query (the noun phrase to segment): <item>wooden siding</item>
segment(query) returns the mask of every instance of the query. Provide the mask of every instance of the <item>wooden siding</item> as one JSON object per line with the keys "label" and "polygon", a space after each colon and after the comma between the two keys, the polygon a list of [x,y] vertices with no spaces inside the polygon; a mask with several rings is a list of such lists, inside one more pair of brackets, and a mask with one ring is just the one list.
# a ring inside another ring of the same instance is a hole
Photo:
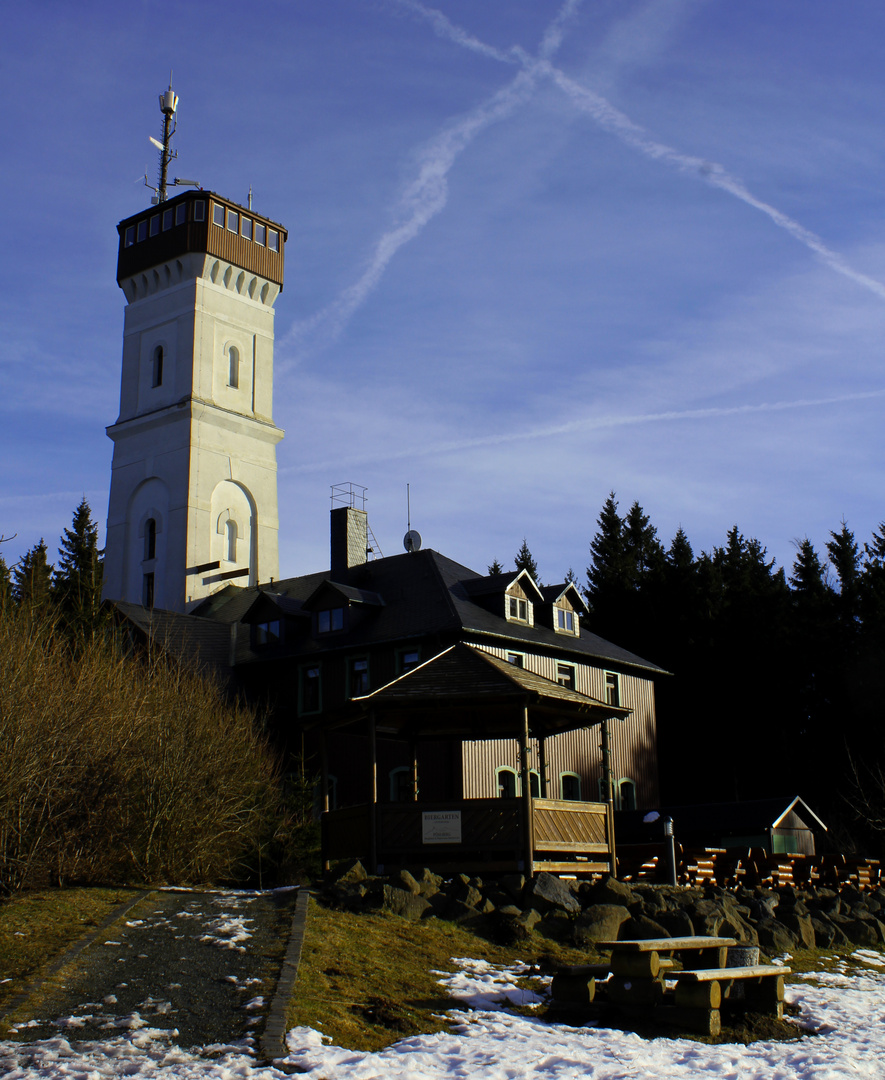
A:
{"label": "wooden siding", "polygon": [[[656,726],[653,682],[649,679],[619,672],[621,705],[634,710],[628,720],[609,720],[614,783],[627,778],[635,784],[637,808],[652,807],[659,803],[656,745]],[[559,798],[561,773],[575,773],[580,777],[582,800],[598,800],[602,771],[601,748],[601,728],[597,726],[570,732],[547,739],[547,797]],[[495,769],[502,766],[519,770],[517,740],[495,740],[483,742],[464,742],[462,749],[465,798],[495,797]],[[558,663],[567,663],[575,668],[576,690],[599,700],[605,700],[605,672],[614,668],[598,668],[576,662],[574,657],[564,658],[525,653],[525,668],[555,682]],[[486,651],[503,659],[511,649],[485,647]],[[537,742],[532,743],[532,765],[535,769],[539,760]]]}
{"label": "wooden siding", "polygon": [[[118,226],[119,239],[117,281],[122,281],[136,274],[192,252],[212,255],[283,287],[284,260],[287,231],[276,223],[235,203],[203,191],[186,193],[121,221]],[[275,252],[211,222],[215,203],[228,208],[279,233],[279,252]],[[183,202],[187,205],[187,222],[157,233],[127,247],[124,242],[127,228],[161,215],[167,210],[173,210]],[[205,204],[205,220],[194,221],[194,204],[200,201]]]}

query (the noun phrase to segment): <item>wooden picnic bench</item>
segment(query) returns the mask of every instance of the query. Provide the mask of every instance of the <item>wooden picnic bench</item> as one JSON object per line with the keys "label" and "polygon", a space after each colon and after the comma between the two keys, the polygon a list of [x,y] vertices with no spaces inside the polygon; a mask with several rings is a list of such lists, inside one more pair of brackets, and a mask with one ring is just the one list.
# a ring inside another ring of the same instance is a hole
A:
{"label": "wooden picnic bench", "polygon": [[[764,1012],[783,1018],[784,977],[791,969],[776,965],[759,965],[743,967],[727,967],[728,948],[737,944],[734,938],[706,936],[669,938],[597,942],[598,949],[611,952],[610,976],[604,984],[606,1001],[613,1006],[639,1016],[704,1034],[715,1035],[721,1031],[721,1011],[723,1007]],[[589,1000],[593,1000],[597,988],[593,974],[594,984]]]}

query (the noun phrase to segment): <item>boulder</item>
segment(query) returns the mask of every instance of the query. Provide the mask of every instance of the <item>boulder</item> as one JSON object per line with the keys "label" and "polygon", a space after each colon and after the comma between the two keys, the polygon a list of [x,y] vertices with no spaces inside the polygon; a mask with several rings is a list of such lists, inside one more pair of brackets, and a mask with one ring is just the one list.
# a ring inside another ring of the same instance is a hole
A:
{"label": "boulder", "polygon": [[624,906],[611,904],[595,904],[585,909],[575,920],[574,937],[576,944],[587,944],[598,941],[617,940],[621,925],[630,919],[630,914]]}
{"label": "boulder", "polygon": [[637,902],[639,898],[628,885],[619,881],[612,876],[608,876],[590,889],[588,897],[593,904],[619,904],[625,906],[629,906]]}
{"label": "boulder", "polygon": [[422,891],[419,883],[409,871],[404,869],[391,878],[391,883],[413,894],[417,895]]}
{"label": "boulder", "polygon": [[417,894],[402,888],[386,884],[382,887],[380,908],[403,918],[416,921],[422,918],[431,908],[429,901]]}
{"label": "boulder", "polygon": [[688,910],[689,915],[697,933],[703,935],[716,936],[720,934],[720,929],[726,918],[726,913],[721,903],[713,899],[703,899],[695,902]]}
{"label": "boulder", "polygon": [[[808,949],[816,947],[816,932],[810,916],[806,912],[805,904],[797,904],[793,911],[784,911],[780,913],[778,921],[796,935],[802,947]],[[802,908],[802,913],[797,909]]]}
{"label": "boulder", "polygon": [[777,920],[772,918],[764,918],[759,920],[756,927],[759,945],[763,947],[769,952],[775,954],[793,952],[798,946],[799,937]]}
{"label": "boulder", "polygon": [[542,913],[555,909],[571,914],[577,914],[582,909],[580,904],[565,882],[548,873],[540,873],[527,888],[525,892],[525,901]]}
{"label": "boulder", "polygon": [[365,881],[369,876],[360,860],[356,859],[352,859],[338,864],[330,871],[330,880],[337,884],[349,884]]}
{"label": "boulder", "polygon": [[635,914],[622,924],[619,937],[625,940],[635,939],[668,938],[672,936],[660,923],[641,914]]}

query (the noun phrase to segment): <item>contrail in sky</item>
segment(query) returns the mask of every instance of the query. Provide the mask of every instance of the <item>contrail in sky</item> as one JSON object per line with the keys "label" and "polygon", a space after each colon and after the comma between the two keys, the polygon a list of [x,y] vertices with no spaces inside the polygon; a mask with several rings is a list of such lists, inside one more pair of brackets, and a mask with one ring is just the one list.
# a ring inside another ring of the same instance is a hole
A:
{"label": "contrail in sky", "polygon": [[515,432],[509,432],[433,444],[380,454],[370,457],[357,457],[316,462],[280,469],[280,474],[316,472],[357,464],[363,465],[408,458],[435,456],[483,447],[548,438],[583,430],[603,430],[665,422],[703,420],[750,414],[796,410],[885,397],[885,388],[816,399],[802,399],[754,404],[632,414],[584,417],[556,425]]}
{"label": "contrail in sky", "polygon": [[[819,256],[831,269],[885,300],[885,284],[852,268],[839,254],[827,246],[821,238],[775,207],[752,194],[740,179],[728,173],[723,166],[679,151],[655,140],[642,128],[602,96],[576,82],[549,62],[551,57],[541,47],[540,58],[535,58],[517,45],[506,53],[490,47],[486,54],[500,61],[512,63],[514,55],[533,75],[544,74],[565,93],[574,106],[624,143],[652,159],[665,162],[684,172],[699,176],[709,184],[724,191],[767,216],[776,225]],[[474,43],[470,47],[479,50],[484,45],[434,9],[428,8],[416,0],[398,0],[430,21],[439,34],[462,46],[467,36]],[[576,5],[566,4],[544,36],[555,36],[555,27],[574,13]]]}
{"label": "contrail in sky", "polygon": [[[398,208],[400,221],[380,237],[367,267],[357,282],[343,291],[338,298],[307,320],[296,324],[279,346],[294,345],[296,353],[329,343],[337,338],[355,312],[377,285],[391,260],[399,249],[418,235],[432,218],[442,211],[448,199],[447,176],[459,155],[486,127],[507,117],[533,93],[537,79],[538,62],[532,63],[519,58],[523,68],[509,84],[493,95],[466,116],[443,129],[425,148],[420,156],[418,175],[402,194]],[[562,43],[565,25],[581,0],[567,0],[544,34],[539,51],[546,62]],[[450,23],[442,14],[429,11],[413,0],[405,6],[431,17],[435,28],[460,45],[474,50],[482,44]],[[508,58],[490,47],[479,50],[502,61]],[[285,363],[277,365],[284,370]]]}

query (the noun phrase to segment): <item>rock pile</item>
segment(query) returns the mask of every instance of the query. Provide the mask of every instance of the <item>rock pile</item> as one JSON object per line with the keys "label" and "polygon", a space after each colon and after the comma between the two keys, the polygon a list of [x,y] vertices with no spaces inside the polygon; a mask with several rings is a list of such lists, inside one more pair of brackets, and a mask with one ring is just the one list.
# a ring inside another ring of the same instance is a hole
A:
{"label": "rock pile", "polygon": [[594,883],[563,880],[544,872],[528,882],[520,873],[484,879],[461,874],[447,880],[429,870],[402,871],[386,876],[370,876],[359,861],[344,864],[325,887],[325,900],[332,905],[356,911],[384,910],[412,920],[435,916],[462,923],[485,920],[505,943],[524,940],[540,923],[561,938],[586,946],[604,940],[696,935],[730,936],[773,954],[804,948],[877,947],[885,943],[885,888],[863,891],[848,885],[840,889],[787,887],[726,890],[711,884],[703,887],[676,887],[642,884],[628,885],[609,877]]}

